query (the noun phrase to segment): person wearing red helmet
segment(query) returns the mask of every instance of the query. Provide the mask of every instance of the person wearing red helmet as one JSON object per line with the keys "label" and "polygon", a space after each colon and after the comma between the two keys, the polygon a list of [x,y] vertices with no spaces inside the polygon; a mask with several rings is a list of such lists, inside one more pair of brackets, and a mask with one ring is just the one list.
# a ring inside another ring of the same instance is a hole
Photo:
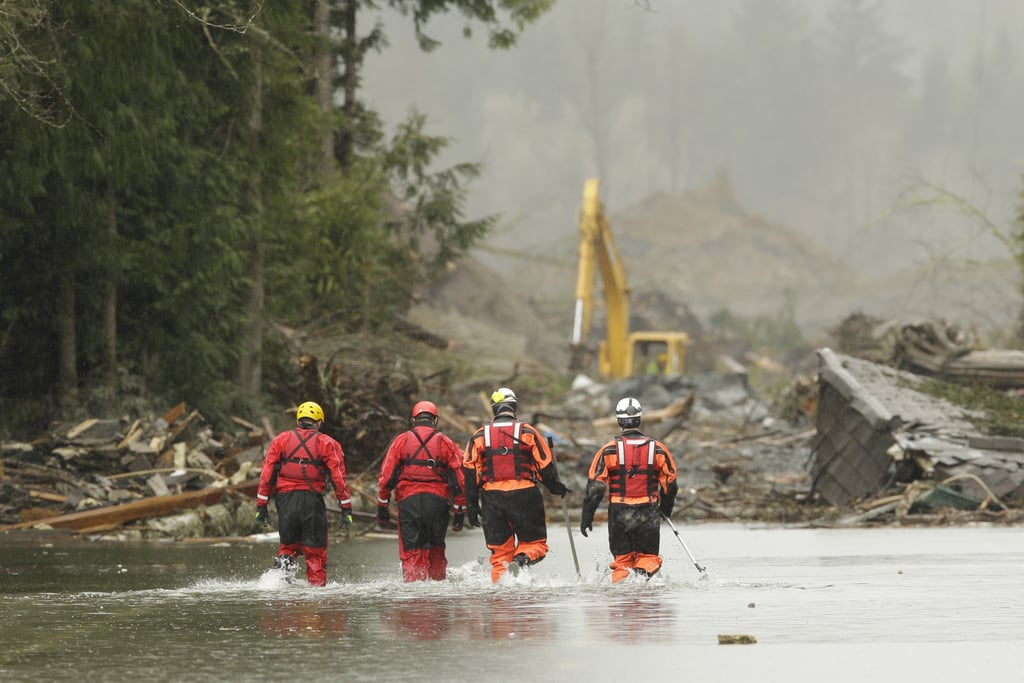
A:
{"label": "person wearing red helmet", "polygon": [[270,444],[263,462],[257,493],[257,522],[263,526],[269,525],[268,501],[274,495],[278,514],[280,545],[275,560],[275,567],[291,572],[296,564],[297,556],[301,552],[305,559],[307,580],[311,586],[326,586],[328,527],[325,502],[323,496],[328,480],[333,484],[335,496],[342,511],[340,527],[347,530],[351,525],[352,500],[347,483],[342,447],[335,439],[318,431],[324,420],[324,410],[315,402],[303,402],[296,411],[296,428],[278,434]]}
{"label": "person wearing red helmet", "polygon": [[447,561],[445,551],[450,507],[454,512],[452,531],[462,531],[466,508],[465,485],[460,449],[450,438],[437,429],[438,409],[431,401],[419,401],[411,410],[412,428],[396,436],[390,444],[382,462],[378,483],[378,522],[382,525],[389,521],[389,497],[394,491],[398,512],[399,552],[404,581],[410,582],[429,579],[438,581],[446,578]]}

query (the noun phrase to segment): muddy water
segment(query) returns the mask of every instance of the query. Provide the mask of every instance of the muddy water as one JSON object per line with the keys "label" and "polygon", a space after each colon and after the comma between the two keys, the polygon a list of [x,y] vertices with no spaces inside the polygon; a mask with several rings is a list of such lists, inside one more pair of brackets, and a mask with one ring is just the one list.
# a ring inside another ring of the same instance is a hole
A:
{"label": "muddy water", "polygon": [[[234,681],[310,680],[315,681],[612,681],[914,681],[1021,680],[1024,673],[1024,528],[821,530],[678,525],[683,539],[707,572],[699,573],[669,529],[663,530],[664,571],[649,582],[609,583],[607,540],[599,526],[589,538],[575,537],[582,577],[578,579],[564,526],[550,528],[552,551],[547,560],[496,586],[490,584],[479,529],[452,536],[448,582],[402,584],[393,537],[332,542],[327,589],[284,583],[268,567],[275,546],[271,541],[222,544],[60,544],[28,548],[0,539],[0,681]],[[756,645],[718,645],[721,634],[755,636]]]}

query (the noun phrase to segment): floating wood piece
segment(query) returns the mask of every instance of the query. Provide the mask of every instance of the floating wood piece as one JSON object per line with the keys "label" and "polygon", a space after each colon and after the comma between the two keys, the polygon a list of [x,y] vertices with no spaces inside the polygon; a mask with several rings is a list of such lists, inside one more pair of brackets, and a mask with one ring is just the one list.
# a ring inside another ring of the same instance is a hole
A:
{"label": "floating wood piece", "polygon": [[719,644],[756,644],[757,642],[756,638],[752,635],[746,634],[720,634],[717,636]]}
{"label": "floating wood piece", "polygon": [[254,479],[235,486],[225,487],[209,487],[201,490],[166,496],[148,498],[124,504],[97,508],[8,525],[0,527],[0,532],[18,529],[30,528],[38,524],[45,524],[50,527],[77,530],[82,530],[104,525],[117,525],[145,518],[165,515],[192,508],[211,505],[221,502],[227,492],[235,492],[246,495],[254,495],[259,481]]}

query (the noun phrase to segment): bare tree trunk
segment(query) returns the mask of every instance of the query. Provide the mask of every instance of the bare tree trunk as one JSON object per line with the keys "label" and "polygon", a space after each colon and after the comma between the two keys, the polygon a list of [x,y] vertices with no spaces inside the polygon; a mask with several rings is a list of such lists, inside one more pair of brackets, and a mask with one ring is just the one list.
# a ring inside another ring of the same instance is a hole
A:
{"label": "bare tree trunk", "polygon": [[[119,390],[117,371],[117,299],[119,275],[116,258],[110,258],[105,275],[103,298],[103,374],[108,396],[108,409],[117,409]],[[116,245],[118,230],[116,204],[112,191],[108,199],[108,238],[111,246]]]}
{"label": "bare tree trunk", "polygon": [[314,58],[316,75],[315,87],[315,97],[323,117],[321,144],[321,156],[319,172],[321,181],[329,175],[335,162],[334,137],[334,129],[327,114],[333,109],[333,91],[334,57],[330,39],[331,19],[331,0],[317,0],[314,10],[314,32],[318,39],[316,43]]}
{"label": "bare tree trunk", "polygon": [[358,38],[356,34],[356,24],[358,0],[345,0],[343,4],[343,24],[341,54],[344,70],[341,77],[342,81],[343,100],[342,109],[345,119],[344,127],[339,134],[339,141],[336,154],[343,173],[350,170],[354,154],[354,135],[351,127],[357,123],[357,92],[359,76],[360,58],[358,51]]}
{"label": "bare tree trunk", "polygon": [[76,294],[71,273],[63,270],[59,278],[56,317],[56,328],[58,335],[59,363],[58,395],[62,414],[73,415],[79,407],[79,395],[77,365],[75,318]]}
{"label": "bare tree trunk", "polygon": [[[253,169],[250,188],[251,236],[248,275],[250,279],[250,289],[244,304],[244,317],[247,327],[242,331],[238,370],[238,382],[243,395],[252,400],[258,399],[262,383],[263,318],[265,301],[264,284],[264,268],[262,187],[262,172],[258,162]],[[250,117],[247,134],[247,141],[254,159],[260,159],[259,141],[262,129],[262,64],[258,46],[254,48],[254,81]]]}

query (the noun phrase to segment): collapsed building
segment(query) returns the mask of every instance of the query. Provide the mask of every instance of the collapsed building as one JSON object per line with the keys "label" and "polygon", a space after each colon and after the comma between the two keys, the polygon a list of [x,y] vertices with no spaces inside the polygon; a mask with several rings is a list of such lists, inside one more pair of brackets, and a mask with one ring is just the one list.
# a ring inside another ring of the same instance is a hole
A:
{"label": "collapsed building", "polygon": [[815,420],[817,429],[812,441],[811,491],[833,505],[844,506],[880,494],[896,484],[926,481],[935,485],[919,488],[920,499],[908,503],[947,505],[966,508],[985,507],[1004,508],[1008,501],[1024,500],[1024,439],[984,435],[973,422],[984,415],[920,391],[928,377],[825,349],[819,349],[819,394]]}

